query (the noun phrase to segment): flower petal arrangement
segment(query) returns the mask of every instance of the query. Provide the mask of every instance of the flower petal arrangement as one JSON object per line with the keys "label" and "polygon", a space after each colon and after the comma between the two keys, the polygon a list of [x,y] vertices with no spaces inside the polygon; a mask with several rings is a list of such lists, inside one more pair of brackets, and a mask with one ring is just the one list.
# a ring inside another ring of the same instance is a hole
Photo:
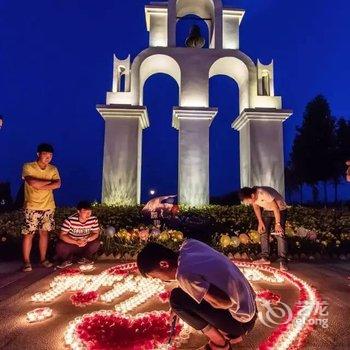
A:
{"label": "flower petal arrangement", "polygon": [[[140,314],[133,317],[109,311],[100,311],[91,314],[85,315],[80,319],[73,321],[74,329],[72,333],[66,333],[66,340],[72,348],[79,346],[88,350],[100,350],[104,349],[123,350],[153,350],[158,348],[167,343],[170,334],[169,315],[167,312],[153,312],[144,314]],[[175,338],[180,333],[182,326],[178,325],[175,330]]]}

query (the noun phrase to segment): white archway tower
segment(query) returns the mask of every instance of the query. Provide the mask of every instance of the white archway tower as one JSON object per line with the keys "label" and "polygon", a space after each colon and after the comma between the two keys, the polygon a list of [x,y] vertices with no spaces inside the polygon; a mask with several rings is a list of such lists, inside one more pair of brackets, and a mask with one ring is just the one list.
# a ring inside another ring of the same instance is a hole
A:
{"label": "white archway tower", "polygon": [[[239,50],[239,28],[244,14],[243,10],[223,7],[221,0],[170,0],[166,3],[154,3],[145,7],[146,23],[149,34],[149,48],[143,51],[131,62],[129,57],[123,61],[114,57],[113,86],[112,92],[107,92],[106,105],[98,105],[98,110],[106,121],[104,155],[102,202],[109,204],[138,204],[140,200],[142,129],[149,126],[147,110],[143,105],[143,87],[147,78],[157,73],[166,73],[176,80],[179,88],[179,102],[173,111],[173,125],[179,132],[179,203],[197,206],[209,204],[209,129],[211,122],[217,113],[217,109],[209,107],[209,77],[221,74],[229,76],[237,82],[239,89],[239,107],[240,113],[231,126],[240,133],[240,170],[242,186],[264,185],[271,186],[284,193],[283,121],[291,115],[292,111],[282,109],[281,97],[274,95],[273,61],[268,65],[264,65],[259,62],[255,65],[249,57]],[[176,24],[178,19],[189,14],[193,14],[205,19],[209,29],[209,49],[199,48],[176,47]]]}

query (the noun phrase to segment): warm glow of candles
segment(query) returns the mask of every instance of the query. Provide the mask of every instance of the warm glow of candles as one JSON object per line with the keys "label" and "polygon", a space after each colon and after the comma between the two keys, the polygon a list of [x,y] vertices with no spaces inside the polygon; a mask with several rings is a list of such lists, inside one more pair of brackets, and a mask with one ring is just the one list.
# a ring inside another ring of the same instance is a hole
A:
{"label": "warm glow of candles", "polygon": [[[127,293],[134,293],[131,297],[114,305],[115,310],[101,311],[91,314],[86,314],[76,318],[68,324],[65,334],[66,345],[73,349],[86,349],[85,345],[76,333],[77,326],[81,323],[85,316],[92,315],[122,315],[126,317],[132,317],[128,314],[153,297],[166,291],[164,283],[156,279],[146,279],[134,273],[136,266],[135,262],[115,266],[95,275],[85,275],[81,271],[91,271],[91,267],[85,267],[77,271],[68,271],[55,277],[47,291],[35,293],[32,297],[32,301],[39,303],[51,302],[69,290],[81,293],[75,297],[79,300],[74,304],[81,307],[79,298],[80,294],[82,302],[93,303],[98,299],[103,302],[111,303]],[[257,266],[250,263],[236,262],[248,280],[252,282],[266,282],[274,284],[290,283],[299,290],[299,299],[292,309],[292,316],[286,324],[277,325],[270,337],[260,344],[259,350],[275,350],[300,349],[303,345],[307,336],[311,331],[310,322],[316,317],[317,307],[321,301],[317,292],[306,282],[288,272],[282,272],[270,266]],[[29,322],[40,321],[52,316],[52,309],[45,307],[28,312],[27,317]],[[187,341],[192,328],[183,323],[181,331],[174,340],[175,346]],[[257,301],[264,300],[279,303],[279,296],[267,291],[258,293]],[[100,287],[112,287],[108,291],[99,296],[98,291]],[[165,344],[156,349],[162,350],[170,349],[169,345]],[[141,313],[134,317],[142,317]]]}
{"label": "warm glow of candles", "polygon": [[48,307],[43,307],[41,308],[37,308],[27,313],[27,318],[28,322],[32,323],[35,322],[42,321],[52,316],[52,309]]}

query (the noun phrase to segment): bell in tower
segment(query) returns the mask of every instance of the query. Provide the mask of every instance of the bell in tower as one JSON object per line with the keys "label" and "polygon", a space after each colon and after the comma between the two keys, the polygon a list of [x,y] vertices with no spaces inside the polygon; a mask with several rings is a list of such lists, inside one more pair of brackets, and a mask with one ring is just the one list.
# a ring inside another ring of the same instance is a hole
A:
{"label": "bell in tower", "polygon": [[190,30],[189,36],[187,38],[185,42],[186,47],[195,48],[203,48],[203,47],[205,44],[205,39],[201,36],[201,32],[199,26],[197,25],[193,25]]}

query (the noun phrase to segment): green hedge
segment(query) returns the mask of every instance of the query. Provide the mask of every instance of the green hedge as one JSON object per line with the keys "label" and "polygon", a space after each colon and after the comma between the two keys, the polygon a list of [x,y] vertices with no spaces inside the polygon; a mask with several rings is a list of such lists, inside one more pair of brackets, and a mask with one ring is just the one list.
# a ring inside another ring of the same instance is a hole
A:
{"label": "green hedge", "polygon": [[[332,209],[317,209],[301,207],[291,207],[288,214],[288,227],[287,232],[290,255],[345,255],[350,253],[350,213]],[[259,244],[252,239],[246,244],[241,243],[237,248],[232,245],[223,246],[220,239],[223,234],[233,237],[245,233],[252,237],[252,230],[256,230],[256,220],[250,207],[242,206],[209,206],[198,209],[194,208],[181,208],[179,216],[176,220],[169,220],[165,222],[167,228],[181,231],[187,237],[199,239],[208,243],[227,254],[244,253],[255,255],[260,251]],[[115,227],[116,231],[126,228],[128,230],[149,224],[142,216],[139,207],[103,206],[98,204],[94,209],[94,214],[98,217],[103,229],[109,226]],[[2,258],[7,258],[20,256],[20,233],[23,222],[23,215],[21,211],[14,211],[0,215],[0,246]],[[138,239],[126,240],[115,234],[112,238],[103,233],[102,238],[103,243],[101,253],[118,255],[134,254],[143,246],[144,241]],[[56,230],[51,236],[52,241],[50,245],[52,253],[60,226],[65,218],[75,211],[71,208],[57,208],[56,213]],[[178,246],[179,242],[170,240],[162,242],[172,247]]]}

